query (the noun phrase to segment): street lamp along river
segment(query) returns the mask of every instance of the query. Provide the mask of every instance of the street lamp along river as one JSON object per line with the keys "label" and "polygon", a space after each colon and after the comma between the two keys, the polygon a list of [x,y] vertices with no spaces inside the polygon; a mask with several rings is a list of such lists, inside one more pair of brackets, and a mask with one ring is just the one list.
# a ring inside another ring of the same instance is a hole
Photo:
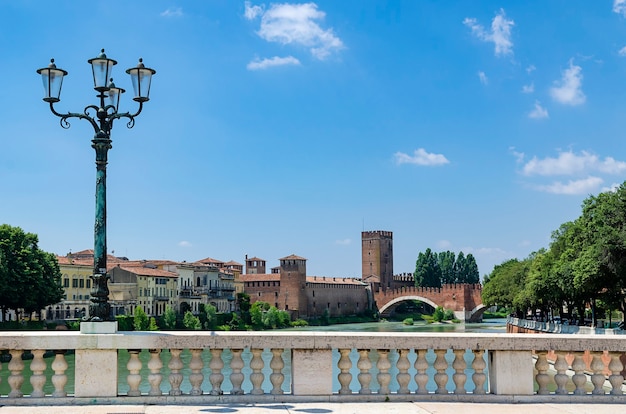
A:
{"label": "street lamp along river", "polygon": [[106,57],[103,48],[99,56],[88,61],[92,66],[94,88],[99,99],[99,105],[87,105],[82,113],[60,113],[55,110],[54,104],[60,101],[60,95],[64,76],[69,72],[56,67],[53,58],[48,67],[36,70],[42,77],[44,89],[44,101],[49,103],[51,112],[60,118],[60,125],[65,129],[70,127],[68,118],[77,118],[89,121],[95,132],[92,145],[96,153],[96,204],[94,234],[94,262],[91,293],[89,313],[84,319],[90,321],[104,321],[111,320],[107,268],[106,217],[106,170],[108,150],[112,148],[110,135],[115,119],[128,118],[127,128],[133,128],[136,118],[143,110],[143,103],[148,101],[152,76],[157,72],[144,66],[141,57],[137,66],[125,71],[130,75],[135,95],[134,100],[140,104],[136,113],[118,112],[119,100],[125,90],[114,85],[111,73],[116,61]]}

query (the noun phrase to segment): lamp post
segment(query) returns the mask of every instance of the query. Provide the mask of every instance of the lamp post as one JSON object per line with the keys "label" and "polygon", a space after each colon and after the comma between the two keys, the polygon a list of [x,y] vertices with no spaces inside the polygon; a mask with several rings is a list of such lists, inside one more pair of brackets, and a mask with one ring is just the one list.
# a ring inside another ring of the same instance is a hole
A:
{"label": "lamp post", "polygon": [[70,127],[68,118],[77,118],[86,120],[92,125],[95,134],[91,144],[96,153],[96,201],[94,235],[94,262],[91,293],[88,321],[103,321],[110,320],[110,311],[107,266],[106,227],[106,170],[108,150],[112,148],[110,135],[115,119],[128,118],[127,128],[133,128],[136,117],[142,112],[144,102],[148,102],[152,75],[157,71],[144,66],[141,57],[137,66],[126,71],[131,77],[135,95],[133,100],[140,104],[136,113],[118,112],[119,98],[126,90],[115,86],[111,73],[116,61],[107,57],[102,49],[101,53],[95,58],[87,60],[92,66],[94,86],[100,104],[86,106],[82,113],[58,113],[53,106],[59,101],[63,79],[69,72],[56,67],[53,58],[48,67],[36,70],[42,77],[44,89],[44,101],[49,103],[51,112],[60,118],[60,124],[65,130]]}

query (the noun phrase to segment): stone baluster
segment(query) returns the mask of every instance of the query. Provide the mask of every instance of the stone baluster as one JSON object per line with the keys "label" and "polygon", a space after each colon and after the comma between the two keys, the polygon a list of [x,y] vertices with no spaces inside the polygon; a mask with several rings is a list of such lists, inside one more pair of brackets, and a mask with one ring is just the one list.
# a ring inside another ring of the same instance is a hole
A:
{"label": "stone baluster", "polygon": [[273,387],[270,394],[283,394],[282,385],[284,381],[284,375],[282,374],[282,370],[285,364],[282,357],[283,349],[273,348],[271,351],[273,355],[269,365],[272,370],[272,374],[270,376],[270,382],[272,383]]}
{"label": "stone baluster", "polygon": [[24,381],[24,378],[22,373],[24,368],[24,364],[21,357],[23,352],[22,350],[10,350],[11,359],[8,365],[8,369],[11,374],[8,378],[7,381],[10,386],[11,390],[8,395],[9,398],[18,398],[23,397],[23,393],[21,390],[22,385]]}
{"label": "stone baluster", "polygon": [[484,385],[486,381],[487,377],[483,370],[486,368],[486,363],[484,359],[484,350],[473,350],[474,358],[472,362],[472,367],[474,371],[474,374],[472,374],[472,381],[474,382],[475,386],[473,394],[478,395],[482,395],[486,394],[486,391]]}
{"label": "stone baluster", "polygon": [[594,387],[592,394],[597,395],[601,395],[605,394],[603,387],[605,381],[604,370],[604,364],[601,358],[603,353],[599,352],[592,352],[592,358],[590,366],[592,373],[591,377],[591,381]]}
{"label": "stone baluster", "polygon": [[212,388],[210,394],[213,395],[222,395],[223,393],[221,386],[224,379],[224,375],[222,373],[222,368],[224,367],[224,363],[221,357],[222,353],[222,349],[211,349],[211,360],[209,364],[211,371],[209,378]]}
{"label": "stone baluster", "polygon": [[189,380],[192,386],[190,393],[190,395],[202,395],[202,390],[201,386],[204,379],[204,375],[202,373],[203,366],[202,353],[202,349],[190,349],[192,356],[189,365],[191,372],[189,376]]}
{"label": "stone baluster", "polygon": [[372,366],[372,364],[369,358],[369,349],[358,349],[359,357],[357,364],[357,368],[361,371],[360,372],[357,377],[361,387],[358,394],[370,394],[371,392],[370,385],[372,376],[369,372]]}
{"label": "stone baluster", "polygon": [[415,382],[417,383],[417,387],[416,394],[428,394],[428,391],[426,387],[429,379],[426,373],[429,366],[426,356],[427,350],[425,349],[416,350],[417,358],[414,364],[415,368],[417,372],[415,376]]}
{"label": "stone baluster", "polygon": [[612,387],[610,394],[613,395],[622,395],[622,384],[625,378],[620,374],[624,367],[620,359],[620,353],[609,353],[610,359],[609,367],[608,367],[611,374],[608,379]]}
{"label": "stone baluster", "polygon": [[43,389],[46,382],[46,376],[43,374],[46,368],[46,364],[43,357],[45,350],[32,350],[33,358],[30,364],[30,369],[32,373],[30,378],[30,382],[34,390],[31,393],[31,397],[36,398],[41,398],[45,396]]}
{"label": "stone baluster", "polygon": [[379,358],[377,363],[377,367],[379,371],[377,375],[377,380],[380,387],[378,393],[381,394],[390,394],[389,385],[391,380],[391,376],[389,373],[389,369],[391,368],[391,364],[389,360],[389,349],[383,350],[378,350]]}
{"label": "stone baluster", "polygon": [[149,349],[150,359],[148,363],[148,368],[150,372],[148,377],[148,381],[150,385],[149,395],[154,396],[161,396],[162,392],[160,388],[160,385],[162,381],[162,376],[161,371],[163,364],[160,357],[161,355],[161,349]]}
{"label": "stone baluster", "polygon": [[554,369],[556,370],[556,374],[554,376],[554,380],[557,387],[555,391],[555,395],[564,395],[568,394],[566,387],[567,381],[570,379],[566,372],[568,368],[568,364],[565,357],[565,353],[561,352],[556,352],[556,359],[554,365]]}
{"label": "stone baluster", "polygon": [[448,374],[447,376],[446,371],[448,364],[445,358],[445,355],[447,351],[446,349],[435,349],[436,358],[433,365],[437,372],[434,376],[434,380],[438,388],[435,391],[436,394],[447,394],[448,392],[446,386],[448,379]]}
{"label": "stone baluster", "polygon": [[467,374],[466,376],[465,371],[467,364],[464,358],[465,353],[465,349],[454,349],[453,352],[455,356],[453,363],[453,367],[455,371],[453,375],[453,382],[455,383],[455,387],[454,394],[466,394],[465,384],[467,380]]}
{"label": "stone baluster", "polygon": [[586,394],[584,387],[587,381],[584,372],[586,366],[583,360],[583,352],[574,352],[574,359],[572,363],[572,370],[576,373],[572,376],[572,380],[576,387],[574,391],[574,395],[582,395]]}
{"label": "stone baluster", "polygon": [[251,352],[253,356],[252,360],[250,362],[250,367],[252,370],[250,377],[250,381],[252,382],[253,388],[251,391],[251,394],[256,395],[265,394],[262,388],[262,384],[264,380],[264,374],[261,372],[264,366],[264,362],[262,356],[263,349],[253,348]]}
{"label": "stone baluster", "polygon": [[352,374],[349,372],[352,367],[352,362],[349,356],[352,349],[339,349],[340,357],[338,363],[338,367],[340,371],[338,375],[338,380],[340,385],[339,394],[351,394],[350,384],[352,380]]}
{"label": "stone baluster", "polygon": [[535,378],[538,386],[537,394],[542,395],[550,394],[547,386],[550,378],[546,371],[549,369],[549,364],[546,357],[548,351],[537,351],[537,360],[535,364],[535,369],[537,370],[537,374]]}
{"label": "stone baluster", "polygon": [[399,385],[398,394],[409,394],[410,392],[408,386],[410,382],[410,376],[408,373],[410,366],[410,362],[408,358],[409,349],[399,349],[399,357],[396,366],[399,372],[397,373],[396,379]]}
{"label": "stone baluster", "polygon": [[241,386],[244,380],[244,376],[242,370],[244,367],[244,362],[241,356],[242,354],[242,349],[232,349],[232,358],[230,363],[230,367],[232,372],[230,376],[230,380],[232,384],[231,394],[236,395],[242,395],[244,392]]}
{"label": "stone baluster", "polygon": [[52,394],[53,397],[66,397],[68,393],[64,390],[68,380],[66,373],[67,367],[68,369],[68,364],[64,356],[65,352],[64,350],[55,350],[55,357],[52,363],[51,367],[55,374],[51,377],[51,381],[54,386],[55,390]]}
{"label": "stone baluster", "polygon": [[180,387],[183,380],[183,376],[180,372],[183,367],[183,363],[180,357],[181,352],[182,354],[182,349],[170,349],[171,358],[168,364],[169,370],[170,368],[169,381],[171,388],[168,395],[174,396],[178,396],[182,394]]}
{"label": "stone baluster", "polygon": [[140,349],[128,350],[130,357],[127,363],[127,367],[129,374],[127,377],[127,382],[129,387],[128,396],[140,396],[141,394],[139,387],[141,379],[140,371],[142,367],[142,363],[139,357]]}

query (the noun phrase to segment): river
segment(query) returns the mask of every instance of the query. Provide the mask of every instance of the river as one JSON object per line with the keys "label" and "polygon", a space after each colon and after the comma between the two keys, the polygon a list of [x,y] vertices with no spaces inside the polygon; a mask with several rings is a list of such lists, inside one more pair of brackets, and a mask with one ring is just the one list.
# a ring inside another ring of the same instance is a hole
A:
{"label": "river", "polygon": [[[421,321],[413,325],[405,325],[401,322],[378,322],[290,328],[286,331],[323,331],[346,332],[430,332],[487,333],[506,333],[506,319],[490,319],[482,323],[460,324],[428,324]],[[120,350],[118,357],[118,392],[123,395],[129,390],[126,381],[128,373],[126,365],[130,356],[126,350]],[[140,373],[143,379],[140,388],[146,394],[150,389],[147,379],[149,372],[147,365],[150,355],[146,349],[139,354],[143,367]],[[229,366],[232,355],[229,350],[225,350],[222,355],[224,366],[222,372],[224,376],[223,391],[228,392],[232,387],[229,380],[230,370]],[[187,393],[191,388],[188,378],[190,373],[189,364],[191,353],[186,349],[181,355],[185,368],[181,371],[185,379],[180,388]],[[6,396],[10,390],[7,379],[10,374],[6,362],[0,371],[0,396]],[[164,349],[162,358],[164,365],[162,370],[163,378],[161,389],[166,394],[170,388],[167,379],[169,372],[167,365],[170,359],[169,352]],[[70,354],[65,356],[68,364],[68,383],[66,387],[69,393],[73,393],[74,385],[74,355]],[[208,378],[212,371],[208,368],[211,355],[206,349],[202,354],[204,365],[203,373],[204,377],[203,390],[211,389]],[[266,377],[263,386],[267,392],[272,388],[269,378],[271,371],[269,365],[272,355],[267,349],[263,354],[263,358],[266,363],[263,371]],[[291,365],[290,353],[287,349],[283,355],[285,365],[283,372],[285,376],[284,391],[289,392]],[[51,393],[55,390],[49,378],[54,374],[51,368],[52,358],[46,358],[47,367],[45,374],[48,379],[44,388],[46,395]],[[351,354],[353,382],[350,386],[354,389],[358,389],[356,362],[359,354],[354,349]],[[473,389],[471,363],[474,355],[469,351],[466,355],[468,381],[466,385],[467,389]],[[25,361],[23,392],[27,395],[32,391],[28,375],[30,361]],[[371,359],[373,364],[371,388],[376,389],[376,371],[377,352],[372,350]],[[251,354],[248,350],[241,355],[246,365],[243,371],[248,378]],[[397,352],[391,351],[389,357],[392,367],[389,373],[396,373],[395,364],[398,358]],[[434,372],[432,365],[436,355],[430,350],[426,357],[431,365],[428,372],[432,379]],[[453,356],[450,351],[447,356],[450,365],[448,372],[450,379],[453,373],[451,366]],[[336,368],[339,357],[339,351],[333,350],[333,363]],[[253,386],[247,379],[243,385],[244,391],[249,392]],[[333,381],[333,389],[335,393],[340,388],[336,377]],[[416,357],[412,352],[409,358],[412,368]],[[415,375],[415,371],[413,367],[409,372],[411,376]],[[427,387],[435,387],[432,381]],[[414,383],[411,392],[415,391]]]}

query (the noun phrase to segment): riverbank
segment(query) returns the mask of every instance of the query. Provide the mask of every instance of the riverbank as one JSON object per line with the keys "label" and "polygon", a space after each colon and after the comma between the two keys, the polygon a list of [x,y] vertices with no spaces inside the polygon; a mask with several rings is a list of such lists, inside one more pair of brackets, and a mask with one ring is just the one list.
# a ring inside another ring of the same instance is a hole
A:
{"label": "riverbank", "polygon": [[543,322],[517,318],[509,317],[506,320],[506,333],[547,333],[570,334],[601,335],[625,335],[626,331],[619,329],[612,329],[598,328],[583,326],[570,325],[554,322]]}

